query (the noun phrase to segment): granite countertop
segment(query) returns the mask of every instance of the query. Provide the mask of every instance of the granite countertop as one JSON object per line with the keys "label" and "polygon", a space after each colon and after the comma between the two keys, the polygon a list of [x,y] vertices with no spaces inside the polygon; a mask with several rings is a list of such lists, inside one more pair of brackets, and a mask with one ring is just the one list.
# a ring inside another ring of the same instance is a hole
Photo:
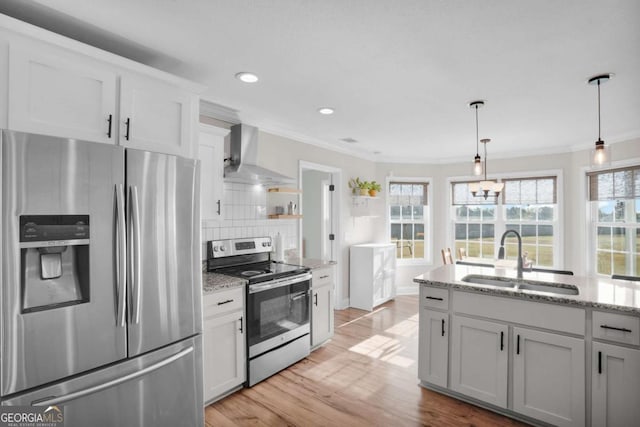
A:
{"label": "granite countertop", "polygon": [[507,269],[457,265],[453,264],[442,266],[414,278],[414,282],[433,286],[444,287],[493,295],[504,296],[537,301],[613,310],[640,316],[640,282],[620,280],[615,280],[608,278],[574,276],[537,272],[524,272],[523,282],[527,280],[572,285],[578,287],[579,295],[561,295],[538,291],[520,290],[496,286],[475,284],[463,282],[462,278],[467,275],[472,274],[503,277],[516,279],[516,270]]}
{"label": "granite countertop", "polygon": [[296,264],[304,266],[311,269],[317,269],[327,267],[332,265],[336,265],[338,263],[335,261],[326,261],[318,259],[306,258],[289,257],[285,259],[285,263],[290,264]]}
{"label": "granite countertop", "polygon": [[203,272],[202,280],[203,284],[203,293],[204,295],[215,292],[222,289],[228,289],[243,286],[248,282],[247,280],[221,274],[209,272]]}

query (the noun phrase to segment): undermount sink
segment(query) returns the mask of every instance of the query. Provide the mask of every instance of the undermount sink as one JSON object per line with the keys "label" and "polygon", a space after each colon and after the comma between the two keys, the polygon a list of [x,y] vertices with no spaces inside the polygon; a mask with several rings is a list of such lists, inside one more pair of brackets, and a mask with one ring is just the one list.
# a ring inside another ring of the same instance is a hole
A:
{"label": "undermount sink", "polygon": [[511,278],[479,275],[472,274],[462,278],[463,282],[482,285],[488,285],[506,288],[510,288],[519,291],[533,291],[551,293],[565,295],[578,295],[579,293],[578,288],[574,285],[533,281],[523,281]]}

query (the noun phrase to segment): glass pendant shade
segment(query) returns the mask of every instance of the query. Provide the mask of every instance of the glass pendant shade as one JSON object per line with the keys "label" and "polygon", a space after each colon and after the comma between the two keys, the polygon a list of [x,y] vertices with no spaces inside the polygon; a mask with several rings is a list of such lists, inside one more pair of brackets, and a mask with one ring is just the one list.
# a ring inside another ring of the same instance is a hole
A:
{"label": "glass pendant shade", "polygon": [[483,171],[483,167],[480,155],[476,155],[474,159],[473,168],[473,175],[478,176],[482,175]]}
{"label": "glass pendant shade", "polygon": [[606,167],[610,165],[611,158],[610,155],[610,149],[602,140],[598,140],[595,144],[594,150],[591,150],[591,166],[595,168]]}

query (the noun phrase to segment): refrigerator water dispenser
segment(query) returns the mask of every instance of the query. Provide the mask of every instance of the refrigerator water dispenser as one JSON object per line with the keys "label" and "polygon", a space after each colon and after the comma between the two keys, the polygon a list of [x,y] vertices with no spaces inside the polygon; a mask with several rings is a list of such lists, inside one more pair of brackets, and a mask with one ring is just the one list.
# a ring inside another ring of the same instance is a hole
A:
{"label": "refrigerator water dispenser", "polygon": [[20,217],[21,278],[22,296],[22,312],[40,311],[89,301],[89,262],[90,232],[88,215],[32,215]]}

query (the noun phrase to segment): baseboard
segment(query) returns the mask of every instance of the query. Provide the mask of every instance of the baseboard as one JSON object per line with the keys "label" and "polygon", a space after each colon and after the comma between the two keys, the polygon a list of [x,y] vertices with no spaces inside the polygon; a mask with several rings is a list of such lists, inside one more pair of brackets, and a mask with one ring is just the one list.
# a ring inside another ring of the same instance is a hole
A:
{"label": "baseboard", "polygon": [[344,309],[349,308],[350,304],[350,299],[348,298],[343,298],[345,299],[341,300],[335,308],[335,309],[339,310],[343,310]]}

